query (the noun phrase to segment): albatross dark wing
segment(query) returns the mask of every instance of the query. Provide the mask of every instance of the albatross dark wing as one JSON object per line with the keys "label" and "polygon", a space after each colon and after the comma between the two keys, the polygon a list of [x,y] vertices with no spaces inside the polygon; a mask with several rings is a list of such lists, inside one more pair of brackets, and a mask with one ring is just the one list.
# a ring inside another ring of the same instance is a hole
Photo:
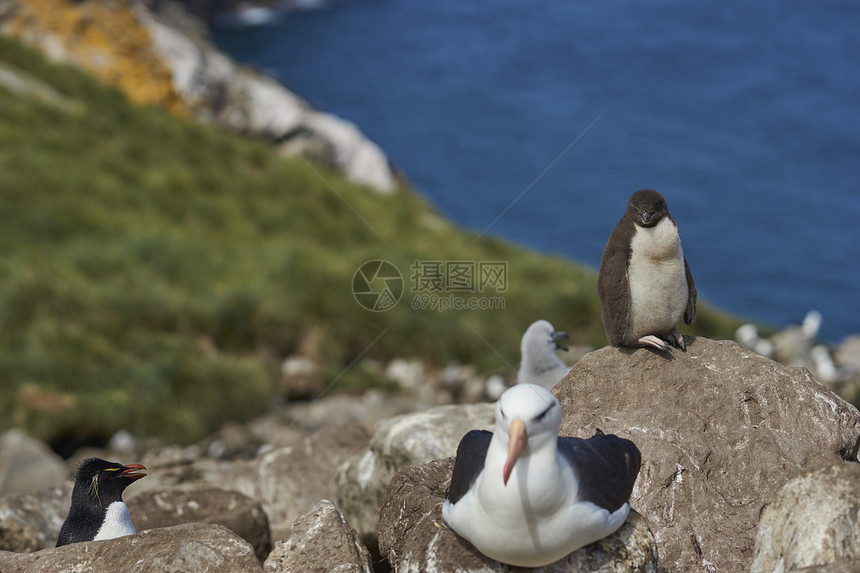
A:
{"label": "albatross dark wing", "polygon": [[559,437],[558,450],[571,464],[579,479],[578,497],[582,501],[589,501],[612,512],[616,511],[629,499],[640,468],[641,460],[640,452],[632,441],[610,434],[600,433],[588,439],[568,437]]}
{"label": "albatross dark wing", "polygon": [[483,469],[487,452],[492,436],[492,432],[481,430],[472,430],[462,438],[458,448],[452,475],[451,483],[446,493],[446,499],[453,504],[458,502],[468,491],[472,484]]}

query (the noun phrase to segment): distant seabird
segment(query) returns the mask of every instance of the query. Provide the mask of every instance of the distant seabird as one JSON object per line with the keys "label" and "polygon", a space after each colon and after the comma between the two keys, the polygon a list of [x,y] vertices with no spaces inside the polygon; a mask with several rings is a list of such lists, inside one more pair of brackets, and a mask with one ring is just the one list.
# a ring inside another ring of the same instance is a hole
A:
{"label": "distant seabird", "polygon": [[136,480],[146,476],[145,467],[138,464],[123,465],[97,458],[88,458],[81,463],[77,469],[69,515],[62,526],[56,547],[72,543],[115,538],[136,533],[127,507],[122,498],[123,490]]}
{"label": "distant seabird", "polygon": [[690,325],[695,318],[697,293],[690,269],[683,252],[677,226],[669,212],[664,197],[653,189],[639,190],[630,197],[625,214],[610,235],[602,256],[598,279],[598,291],[601,302],[603,322],[609,342],[614,346],[651,346],[668,352],[673,345],[685,351],[685,339],[676,329],[681,320]]}
{"label": "distant seabird", "polygon": [[600,432],[590,439],[557,437],[562,414],[559,402],[543,386],[519,384],[506,391],[497,403],[495,432],[475,430],[466,434],[459,444],[451,481],[441,513],[451,528],[488,557],[514,566],[535,567],[553,563],[579,548],[612,534],[625,522],[630,510],[628,501],[640,466],[640,453],[631,441]]}
{"label": "distant seabird", "polygon": [[536,384],[550,389],[569,372],[570,368],[561,361],[555,353],[558,348],[567,351],[567,347],[558,341],[563,338],[567,340],[568,334],[556,330],[547,320],[538,320],[530,325],[524,334],[521,341],[521,362],[518,374],[518,383]]}

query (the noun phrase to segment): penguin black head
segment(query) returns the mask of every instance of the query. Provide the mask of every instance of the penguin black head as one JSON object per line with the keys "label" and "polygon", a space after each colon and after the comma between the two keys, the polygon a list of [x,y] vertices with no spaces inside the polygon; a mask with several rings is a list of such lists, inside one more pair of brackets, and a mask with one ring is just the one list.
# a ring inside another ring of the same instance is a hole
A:
{"label": "penguin black head", "polygon": [[106,507],[115,501],[122,501],[123,491],[133,482],[146,476],[145,467],[138,464],[123,465],[98,458],[88,458],[81,462],[76,473],[72,504],[79,503],[95,504],[102,507]]}
{"label": "penguin black head", "polygon": [[652,227],[658,224],[664,217],[669,215],[667,206],[664,197],[656,191],[649,189],[636,191],[630,198],[627,207],[627,214],[636,225],[643,227]]}

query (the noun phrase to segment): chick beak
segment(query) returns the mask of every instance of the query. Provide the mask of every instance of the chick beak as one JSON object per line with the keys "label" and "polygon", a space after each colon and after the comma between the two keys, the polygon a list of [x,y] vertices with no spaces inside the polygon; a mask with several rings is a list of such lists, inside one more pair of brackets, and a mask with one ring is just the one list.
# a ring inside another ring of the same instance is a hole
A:
{"label": "chick beak", "polygon": [[555,345],[556,349],[561,350],[567,351],[569,350],[567,346],[559,341],[562,339],[569,340],[569,335],[565,332],[560,331],[556,331],[552,333],[551,338]]}
{"label": "chick beak", "polygon": [[503,482],[506,486],[515,464],[527,446],[528,440],[525,424],[521,418],[515,418],[511,424],[509,432],[509,447],[508,454],[503,471]]}

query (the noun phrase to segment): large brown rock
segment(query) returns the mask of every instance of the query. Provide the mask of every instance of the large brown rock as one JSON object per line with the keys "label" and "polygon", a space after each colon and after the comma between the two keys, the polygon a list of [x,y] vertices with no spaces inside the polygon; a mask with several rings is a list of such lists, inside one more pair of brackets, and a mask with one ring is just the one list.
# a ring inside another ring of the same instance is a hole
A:
{"label": "large brown rock", "polygon": [[238,492],[212,488],[203,488],[191,491],[171,490],[149,491],[129,499],[127,503],[137,530],[142,531],[147,529],[160,528],[186,523],[202,523],[223,525],[244,539],[252,545],[258,559],[262,562],[271,551],[272,545],[267,517],[259,501],[253,499]]}
{"label": "large brown rock", "polygon": [[305,513],[321,499],[333,499],[336,495],[335,478],[337,467],[349,457],[367,445],[370,435],[362,425],[354,423],[336,427],[325,428],[299,441],[294,446],[278,449],[263,455],[259,461],[259,497],[269,515],[274,540],[288,539],[292,524],[296,518]]}
{"label": "large brown rock", "polygon": [[849,454],[860,432],[860,412],[813,379],[808,370],[786,367],[746,350],[733,342],[693,338],[685,352],[673,351],[671,356],[646,349],[603,348],[584,357],[553,390],[565,412],[559,434],[587,437],[597,428],[633,440],[642,452],[642,467],[630,504],[646,517],[657,539],[661,566],[670,571],[713,569],[722,572],[747,571],[752,563],[756,529],[761,511],[789,479],[817,467],[833,464]]}
{"label": "large brown rock", "polygon": [[34,553],[18,553],[0,552],[0,570],[4,573],[55,573],[63,571],[95,572],[102,571],[132,571],[140,573],[258,573],[262,570],[251,545],[221,525],[195,524],[184,524],[166,528],[149,530],[133,535],[109,540],[70,544],[62,547],[47,549]]}
{"label": "large brown rock", "polygon": [[307,513],[295,520],[289,540],[285,542],[279,541],[264,565],[264,571],[274,573],[302,572],[309,573],[329,573],[333,571],[340,573],[373,573],[373,568],[370,553],[362,542],[357,532],[351,527],[335,504],[327,500],[321,500]]}
{"label": "large brown rock", "polygon": [[790,480],[776,495],[772,503],[764,509],[758,528],[752,572],[764,573],[835,564],[854,559],[855,571],[860,571],[860,529],[857,522],[860,511],[860,463],[842,462],[818,469]]}
{"label": "large brown rock", "polygon": [[339,506],[354,527],[370,544],[374,545],[379,522],[379,511],[385,490],[390,480],[399,469],[407,466],[420,465],[432,460],[456,456],[457,447],[464,434],[473,429],[492,429],[495,423],[495,405],[491,403],[461,405],[444,405],[417,412],[400,415],[378,422],[368,448],[351,457],[338,470],[336,481]]}
{"label": "large brown rock", "polygon": [[187,452],[183,450],[165,451],[145,457],[142,462],[149,470],[147,478],[138,482],[126,495],[127,503],[147,491],[169,489],[194,490],[215,487],[237,491],[260,502],[268,517],[272,541],[288,539],[293,521],[312,507],[321,499],[334,499],[336,495],[335,474],[338,466],[367,445],[371,436],[362,424],[351,422],[345,424],[326,426],[309,435],[299,437],[283,447],[266,450],[253,460],[226,460],[198,457],[193,449]]}
{"label": "large brown rock", "polygon": [[436,573],[509,573],[523,571],[550,573],[585,572],[615,573],[654,572],[657,567],[656,543],[646,521],[633,510],[623,526],[611,536],[575,551],[563,559],[546,567],[525,569],[503,564],[486,557],[447,526],[441,514],[445,491],[450,482],[454,459],[450,458],[403,469],[394,476],[386,490],[380,515],[379,543],[381,554],[387,559],[396,572],[405,573],[432,571]]}
{"label": "large brown rock", "polygon": [[7,495],[0,498],[0,551],[30,552],[52,547],[56,544],[60,529],[69,511],[72,487],[70,483],[59,487],[43,489],[28,493]]}

